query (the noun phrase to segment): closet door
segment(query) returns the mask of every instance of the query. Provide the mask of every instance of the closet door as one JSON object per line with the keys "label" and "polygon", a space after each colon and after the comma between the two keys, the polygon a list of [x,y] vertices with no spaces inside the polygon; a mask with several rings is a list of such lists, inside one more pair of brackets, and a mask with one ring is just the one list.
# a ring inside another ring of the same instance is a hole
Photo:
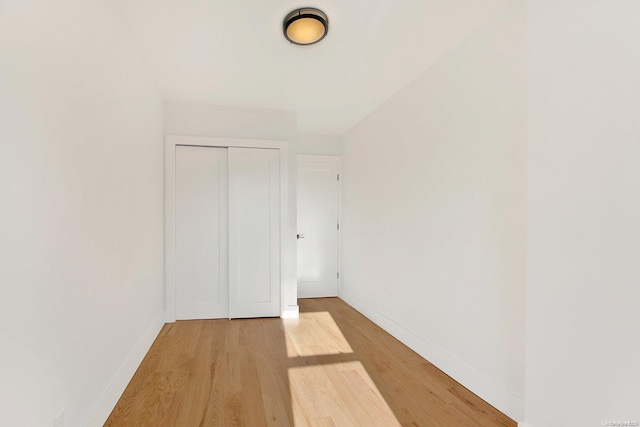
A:
{"label": "closet door", "polygon": [[229,293],[229,317],[234,318],[280,316],[280,198],[279,151],[274,149],[229,148]]}
{"label": "closet door", "polygon": [[221,148],[190,146],[176,146],[175,170],[176,202],[175,206],[176,266],[176,319],[187,319],[227,318],[229,314],[228,307],[228,245],[227,216],[228,212],[227,199],[227,149]]}

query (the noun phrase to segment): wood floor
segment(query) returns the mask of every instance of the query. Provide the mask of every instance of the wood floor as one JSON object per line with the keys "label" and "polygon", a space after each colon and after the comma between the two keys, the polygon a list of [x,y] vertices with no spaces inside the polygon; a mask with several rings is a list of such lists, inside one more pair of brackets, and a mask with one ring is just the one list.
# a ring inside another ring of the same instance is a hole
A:
{"label": "wood floor", "polygon": [[338,298],[300,299],[301,319],[260,319],[179,321],[164,327],[104,426],[151,426],[155,427],[240,426],[407,426],[460,427],[517,426],[514,422],[443,373]]}

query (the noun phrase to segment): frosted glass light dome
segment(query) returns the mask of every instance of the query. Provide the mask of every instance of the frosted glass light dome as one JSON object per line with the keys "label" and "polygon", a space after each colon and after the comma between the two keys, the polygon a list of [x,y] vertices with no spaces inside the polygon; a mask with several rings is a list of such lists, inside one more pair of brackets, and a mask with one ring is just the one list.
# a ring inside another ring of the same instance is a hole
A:
{"label": "frosted glass light dome", "polygon": [[318,9],[310,8],[302,8],[290,12],[285,18],[283,25],[283,31],[286,38],[292,43],[302,45],[308,45],[316,43],[323,39],[328,34],[328,19],[326,14]]}

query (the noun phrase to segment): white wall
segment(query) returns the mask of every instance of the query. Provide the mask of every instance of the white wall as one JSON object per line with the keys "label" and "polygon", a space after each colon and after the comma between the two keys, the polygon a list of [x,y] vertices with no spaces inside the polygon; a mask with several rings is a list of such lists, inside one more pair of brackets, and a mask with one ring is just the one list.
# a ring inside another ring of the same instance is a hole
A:
{"label": "white wall", "polygon": [[290,141],[294,139],[296,131],[296,115],[292,112],[278,110],[245,108],[229,106],[218,106],[196,101],[182,100],[164,100],[164,126],[165,134],[170,135],[199,136],[277,140]]}
{"label": "white wall", "polygon": [[96,1],[5,1],[0,4],[0,284],[0,403],[3,426],[52,426],[54,416],[65,408],[66,427],[101,425],[124,386],[161,325],[162,301],[162,175],[162,106],[155,90],[110,11]]}
{"label": "white wall", "polygon": [[528,165],[528,247],[526,419],[530,427],[601,426],[606,421],[640,420],[640,117],[640,2],[628,0],[537,0],[529,3],[527,19],[530,123]]}
{"label": "white wall", "polygon": [[343,153],[343,142],[341,136],[333,135],[324,135],[304,133],[298,133],[295,139],[295,147],[297,154],[314,155],[328,155],[341,156]]}
{"label": "white wall", "polygon": [[340,296],[476,393],[512,417],[521,420],[524,412],[525,249],[526,115],[524,48],[525,4],[520,0],[382,105],[345,135],[343,165],[342,286]]}

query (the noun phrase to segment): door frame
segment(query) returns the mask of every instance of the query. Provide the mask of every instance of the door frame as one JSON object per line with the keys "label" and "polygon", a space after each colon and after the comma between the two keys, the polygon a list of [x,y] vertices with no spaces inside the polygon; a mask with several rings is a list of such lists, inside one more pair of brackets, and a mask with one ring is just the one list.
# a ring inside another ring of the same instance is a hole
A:
{"label": "door frame", "polygon": [[[296,192],[297,190],[297,168],[298,162],[311,162],[336,163],[339,177],[337,184],[338,186],[338,195],[337,206],[338,210],[337,215],[338,216],[337,220],[340,227],[338,230],[337,245],[337,258],[338,274],[337,283],[338,295],[340,295],[341,279],[342,279],[341,274],[342,271],[341,266],[341,233],[342,229],[341,212],[341,198],[342,200],[341,186],[343,178],[341,170],[341,163],[342,157],[338,155],[310,155],[298,154],[296,157]],[[296,275],[296,287],[298,286],[297,273]],[[297,223],[297,205],[296,207],[296,225]]]}
{"label": "door frame", "polygon": [[225,148],[233,147],[246,148],[278,149],[280,153],[280,302],[281,317],[294,317],[287,312],[288,307],[283,300],[283,289],[285,273],[283,266],[286,253],[287,233],[289,229],[288,206],[288,145],[286,141],[274,140],[245,139],[174,135],[165,135],[165,251],[164,318],[165,322],[172,323],[176,321],[176,275],[175,260],[176,256],[175,215],[175,199],[176,195],[175,180],[175,168],[176,146],[195,146]]}

